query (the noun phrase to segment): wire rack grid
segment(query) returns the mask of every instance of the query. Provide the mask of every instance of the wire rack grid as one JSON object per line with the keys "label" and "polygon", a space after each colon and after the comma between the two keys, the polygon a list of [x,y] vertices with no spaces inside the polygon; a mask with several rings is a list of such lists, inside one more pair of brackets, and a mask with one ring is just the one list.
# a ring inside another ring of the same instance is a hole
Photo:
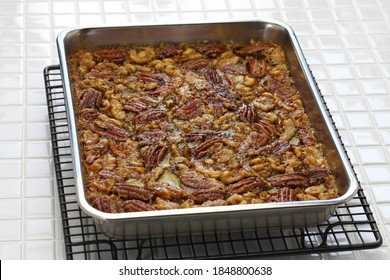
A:
{"label": "wire rack grid", "polygon": [[44,68],[44,75],[54,162],[54,166],[60,206],[65,245],[66,259],[213,259],[236,258],[265,258],[274,256],[302,254],[316,254],[327,252],[345,251],[376,248],[382,244],[382,238],[362,188],[359,188],[357,195],[347,204],[339,206],[331,217],[324,223],[315,227],[296,229],[285,229],[262,231],[248,231],[181,236],[161,238],[153,238],[138,240],[123,240],[111,239],[100,233],[93,220],[79,209],[77,201],[69,136],[67,115],[60,69],[59,65],[51,65]]}

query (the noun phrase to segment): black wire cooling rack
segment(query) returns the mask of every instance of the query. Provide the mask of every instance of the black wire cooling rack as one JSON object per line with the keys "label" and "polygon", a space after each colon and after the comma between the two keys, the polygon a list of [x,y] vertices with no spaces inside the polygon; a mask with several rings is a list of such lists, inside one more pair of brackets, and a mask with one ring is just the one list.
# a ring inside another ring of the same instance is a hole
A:
{"label": "black wire cooling rack", "polygon": [[85,214],[79,209],[76,196],[73,168],[68,129],[68,124],[60,68],[57,64],[44,68],[44,75],[48,108],[53,155],[65,244],[66,258],[71,259],[212,259],[235,258],[267,258],[280,255],[305,254],[319,254],[325,252],[345,251],[376,248],[382,244],[382,238],[363,191],[360,187],[357,194],[347,205],[340,206],[327,222],[315,227],[288,230],[248,231],[229,233],[202,234],[186,236],[153,239],[131,240],[120,240],[108,238],[101,234],[95,225],[93,219]]}

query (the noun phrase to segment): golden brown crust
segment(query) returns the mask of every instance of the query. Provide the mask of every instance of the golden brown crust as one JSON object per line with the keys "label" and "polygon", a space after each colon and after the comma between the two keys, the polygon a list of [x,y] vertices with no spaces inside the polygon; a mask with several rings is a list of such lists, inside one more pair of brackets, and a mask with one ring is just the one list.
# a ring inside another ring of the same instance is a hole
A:
{"label": "golden brown crust", "polygon": [[155,46],[139,46],[114,47],[78,51],[69,58],[71,77],[77,117],[77,125],[83,150],[82,161],[87,197],[91,205],[104,212],[146,211],[204,206],[257,203],[318,199],[331,199],[338,196],[335,180],[322,153],[321,146],[316,140],[287,66],[282,48],[274,43],[253,41],[249,43],[196,42]]}

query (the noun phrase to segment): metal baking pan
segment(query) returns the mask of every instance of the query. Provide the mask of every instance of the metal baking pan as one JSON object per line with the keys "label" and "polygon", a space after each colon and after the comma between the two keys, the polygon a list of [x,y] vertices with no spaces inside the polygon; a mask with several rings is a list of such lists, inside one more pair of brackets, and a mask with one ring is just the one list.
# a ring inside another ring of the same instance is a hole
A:
{"label": "metal baking pan", "polygon": [[[299,228],[318,225],[330,217],[338,205],[345,203],[354,197],[358,189],[358,182],[341,141],[325,103],[305,59],[293,30],[287,24],[274,20],[252,21],[151,25],[74,27],[61,32],[57,38],[57,44],[65,93],[74,166],[77,195],[80,207],[93,218],[103,233],[110,237],[121,238],[143,238],[176,235],[277,228]],[[85,197],[80,155],[81,154],[72,99],[71,84],[67,62],[67,57],[78,49],[135,43],[156,45],[162,42],[180,42],[200,40],[247,41],[252,40],[269,41],[279,44],[284,49],[291,74],[295,82],[296,88],[300,91],[303,103],[315,132],[318,141],[322,143],[331,169],[335,176],[340,194],[339,198],[328,200],[284,202],[259,204],[209,207],[124,213],[104,213],[90,206]]]}

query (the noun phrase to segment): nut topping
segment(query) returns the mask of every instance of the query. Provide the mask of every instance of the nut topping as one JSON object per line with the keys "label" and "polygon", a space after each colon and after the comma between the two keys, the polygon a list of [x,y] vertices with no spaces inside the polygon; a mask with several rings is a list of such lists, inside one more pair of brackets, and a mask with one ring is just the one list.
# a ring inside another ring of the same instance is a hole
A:
{"label": "nut topping", "polygon": [[151,205],[144,202],[140,200],[136,200],[134,199],[132,200],[128,200],[124,202],[124,210],[127,212],[134,212],[147,211],[151,211],[156,209]]}
{"label": "nut topping", "polygon": [[201,105],[202,107],[202,101],[199,99],[195,99],[188,102],[183,106],[177,110],[173,115],[182,120],[188,120],[198,116],[201,114],[202,114],[202,110]]}
{"label": "nut topping", "polygon": [[148,201],[152,198],[153,194],[153,193],[146,189],[142,187],[134,185],[123,183],[124,184],[120,184],[113,187],[113,191],[117,196],[126,200],[131,199],[135,199],[144,201]]}
{"label": "nut topping", "polygon": [[92,206],[104,212],[116,213],[199,207],[215,207],[223,205],[261,203],[318,199],[331,199],[338,196],[336,181],[324,156],[321,143],[317,143],[314,132],[302,104],[300,93],[295,86],[282,48],[275,43],[252,41],[248,42],[221,42],[215,41],[172,43],[163,42],[156,46],[135,44],[77,51],[69,56],[70,70],[78,131],[87,198]]}
{"label": "nut topping", "polygon": [[141,112],[133,118],[133,124],[135,124],[135,125],[148,123],[152,121],[161,119],[165,117],[166,116],[166,112],[162,110],[157,110],[152,109],[154,110],[150,110],[142,112]]}
{"label": "nut topping", "polygon": [[148,168],[152,168],[158,166],[164,158],[169,149],[169,147],[165,146],[161,147],[157,145],[155,145],[148,150],[145,155],[145,167]]}
{"label": "nut topping", "polygon": [[236,183],[231,184],[227,186],[227,190],[228,190],[232,193],[240,193],[238,194],[249,192],[247,191],[251,191],[255,188],[262,188],[266,185],[264,181],[260,181],[258,178],[254,177],[251,177],[244,179]]}

